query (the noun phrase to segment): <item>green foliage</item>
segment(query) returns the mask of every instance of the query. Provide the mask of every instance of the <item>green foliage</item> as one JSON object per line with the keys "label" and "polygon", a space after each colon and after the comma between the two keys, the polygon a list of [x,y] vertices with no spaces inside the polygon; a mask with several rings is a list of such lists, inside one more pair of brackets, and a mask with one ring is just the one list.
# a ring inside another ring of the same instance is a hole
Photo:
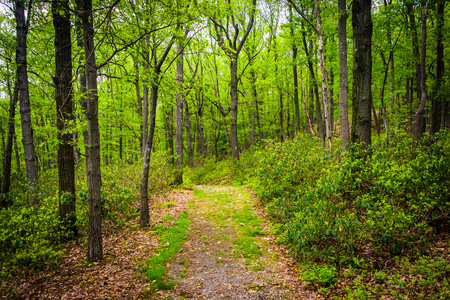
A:
{"label": "green foliage", "polygon": [[259,184],[254,185],[255,190],[267,206],[268,211],[278,225],[282,240],[290,246],[294,254],[302,259],[314,261],[318,260],[341,263],[349,261],[351,254],[362,250],[369,242],[377,255],[394,254],[423,249],[433,234],[433,228],[439,229],[449,212],[450,158],[448,147],[450,141],[448,132],[444,131],[434,136],[426,135],[416,148],[412,148],[412,143],[406,135],[400,135],[392,139],[390,145],[381,144],[366,148],[359,145],[349,145],[349,150],[341,156],[322,156],[323,152],[319,151],[319,145],[306,137],[297,139],[265,148],[258,170]]}
{"label": "green foliage", "polygon": [[325,264],[323,265],[305,265],[302,270],[302,274],[300,277],[307,282],[317,287],[327,287],[336,283],[338,274],[335,266]]}
{"label": "green foliage", "polygon": [[64,238],[60,230],[59,218],[57,212],[57,197],[48,197],[41,200],[41,206],[37,209],[24,205],[15,205],[7,209],[0,210],[0,246],[1,276],[11,276],[16,275],[18,270],[17,266],[21,265],[27,267],[37,268],[41,269],[48,266],[52,266],[56,264],[63,254],[62,250],[55,247],[55,244]]}
{"label": "green foliage", "polygon": [[182,244],[188,235],[188,229],[190,222],[187,217],[187,213],[185,210],[176,221],[174,226],[171,227],[167,227],[161,224],[155,225],[155,232],[161,235],[160,240],[160,245],[156,250],[158,253],[151,257],[144,263],[141,266],[148,280],[153,282],[157,288],[163,290],[172,288],[177,283],[171,282],[166,282],[163,280],[163,276],[166,272],[165,263],[178,252]]}

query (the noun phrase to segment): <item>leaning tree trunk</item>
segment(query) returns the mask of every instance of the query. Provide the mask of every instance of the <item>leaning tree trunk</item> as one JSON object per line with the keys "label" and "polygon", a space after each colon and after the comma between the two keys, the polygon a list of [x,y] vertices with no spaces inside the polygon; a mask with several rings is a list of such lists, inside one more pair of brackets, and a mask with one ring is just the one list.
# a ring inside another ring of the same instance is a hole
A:
{"label": "leaning tree trunk", "polygon": [[[27,177],[27,181],[29,190],[29,202],[33,207],[37,207],[39,203],[36,196],[37,170],[35,156],[35,149],[32,126],[31,119],[31,111],[28,84],[27,61],[27,36],[29,24],[29,19],[25,21],[25,10],[23,0],[17,0],[16,3],[15,15],[17,24],[17,46],[16,51],[17,81],[17,85],[19,96],[22,130],[25,161]],[[31,12],[31,6],[32,0],[29,3],[28,16]]]}
{"label": "leaning tree trunk", "polygon": [[69,233],[71,238],[76,237],[78,233],[76,225],[75,194],[75,176],[73,144],[73,137],[71,132],[70,123],[74,120],[72,96],[73,95],[72,78],[71,31],[71,26],[70,15],[68,10],[69,0],[53,0],[52,5],[53,23],[55,30],[55,77],[53,78],[56,90],[55,95],[57,115],[58,143],[58,151],[57,156],[58,164],[59,186],[59,215],[64,229]]}
{"label": "leaning tree trunk", "polygon": [[101,159],[100,152],[100,134],[98,120],[98,101],[97,78],[97,68],[95,59],[94,34],[92,7],[92,0],[84,0],[82,17],[84,38],[86,83],[87,83],[87,115],[89,142],[89,156],[87,160],[88,201],[89,205],[89,223],[88,246],[88,258],[89,262],[96,262],[102,260],[102,233],[101,226],[102,222],[101,217],[101,180],[100,163]]}
{"label": "leaning tree trunk", "polygon": [[[293,73],[294,93],[295,115],[295,132],[297,136],[300,132],[300,117],[299,98],[298,93],[299,95],[298,73],[297,59],[298,49],[294,40],[294,26],[291,26],[290,29],[291,38],[293,39],[292,47]],[[290,21],[292,22],[293,18],[292,13],[292,6],[289,6],[289,11]]]}
{"label": "leaning tree trunk", "polygon": [[426,23],[428,11],[429,4],[430,0],[428,0],[426,4],[425,9],[423,13],[422,26],[422,48],[420,66],[420,88],[421,94],[420,103],[418,108],[414,116],[413,133],[413,140],[415,144],[420,139],[424,132],[424,121],[425,121],[423,116],[427,98],[425,80],[425,72],[426,44],[427,32]]}
{"label": "leaning tree trunk", "polygon": [[373,28],[371,17],[371,0],[353,0],[352,12],[353,16],[352,21],[354,46],[353,55],[353,80],[354,84],[352,96],[353,106],[352,127],[351,138],[352,142],[360,143],[371,144],[371,110],[372,96],[371,89],[372,73],[371,40]]}

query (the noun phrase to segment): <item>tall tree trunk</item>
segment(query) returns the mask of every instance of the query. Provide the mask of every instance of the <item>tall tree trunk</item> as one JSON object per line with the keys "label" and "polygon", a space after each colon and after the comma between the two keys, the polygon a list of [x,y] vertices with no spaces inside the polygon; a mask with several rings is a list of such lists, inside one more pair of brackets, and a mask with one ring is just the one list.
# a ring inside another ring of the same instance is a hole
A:
{"label": "tall tree trunk", "polygon": [[371,18],[371,0],[354,0],[352,8],[352,20],[354,48],[353,53],[353,81],[354,83],[352,97],[353,104],[351,141],[358,143],[364,143],[367,145],[371,145],[371,111],[372,95],[371,91],[372,73],[372,60],[371,53],[373,24]]}
{"label": "tall tree trunk", "polygon": [[190,167],[193,167],[193,156],[194,152],[192,144],[192,125],[190,117],[189,107],[186,99],[184,99],[185,118],[186,118],[185,124],[186,128],[187,147],[188,147],[187,151],[189,163]]}
{"label": "tall tree trunk", "polygon": [[[142,138],[141,158],[145,152],[145,145],[147,145],[147,141],[148,135],[147,136],[148,128],[149,105],[149,93],[148,80],[144,79],[143,82],[143,100],[142,123],[143,121],[142,128]],[[150,60],[149,51],[150,41],[148,35],[145,40],[146,42],[144,53],[145,60],[143,65],[144,73],[145,78],[146,78],[148,72]]]}
{"label": "tall tree trunk", "polygon": [[422,136],[424,132],[424,123],[425,121],[423,116],[427,97],[425,81],[426,80],[425,76],[425,72],[426,66],[425,67],[426,49],[426,45],[427,31],[426,24],[429,4],[430,0],[427,0],[425,8],[423,13],[422,26],[422,44],[420,66],[420,88],[421,94],[420,103],[418,108],[414,116],[413,133],[413,140],[415,144]]}
{"label": "tall tree trunk", "polygon": [[184,143],[183,136],[183,84],[184,78],[183,61],[184,57],[183,52],[183,46],[180,40],[177,47],[177,54],[178,56],[176,70],[176,81],[177,85],[176,100],[176,153],[175,168],[176,166],[175,183],[178,184],[183,184],[183,147]]}
{"label": "tall tree trunk", "polygon": [[[296,135],[298,135],[300,131],[300,116],[299,99],[298,95],[299,93],[298,76],[298,72],[297,59],[298,49],[294,40],[294,28],[293,24],[291,24],[290,31],[291,37],[293,40],[292,46],[293,72],[294,93],[295,113],[295,129]],[[289,10],[290,22],[293,22],[292,6],[289,6]]]}
{"label": "tall tree trunk", "polygon": [[29,191],[29,201],[31,206],[36,207],[39,205],[36,193],[36,186],[38,177],[35,156],[35,149],[32,126],[31,119],[31,108],[29,96],[27,65],[27,37],[29,25],[29,20],[31,11],[32,0],[29,1],[29,6],[27,14],[29,18],[25,21],[25,10],[23,0],[16,0],[15,14],[17,26],[17,42],[16,55],[17,77],[17,83],[19,96],[22,130],[25,161],[27,176],[27,180]]}
{"label": "tall tree trunk", "polygon": [[[415,15],[413,9],[413,5],[415,4],[410,3],[412,4],[407,4],[407,13],[409,20],[411,30],[412,38],[412,42],[413,56],[415,60],[416,76],[416,85],[417,99],[421,99],[420,81],[421,82],[420,74],[421,76],[420,68],[420,64],[418,36],[416,26],[415,19]],[[411,97],[411,99],[414,104],[413,97]],[[412,93],[411,92],[411,96],[414,94]]]}
{"label": "tall tree trunk", "polygon": [[323,50],[322,26],[319,8],[318,4],[318,0],[315,0],[315,7],[317,23],[317,31],[319,43],[319,54],[321,74],[321,84],[322,100],[324,109],[325,127],[326,140],[328,141],[330,149],[331,148],[332,140],[331,130],[330,113],[328,100],[327,89],[326,75],[325,62]]}
{"label": "tall tree trunk", "polygon": [[231,107],[230,130],[231,148],[232,156],[234,160],[239,160],[238,138],[237,131],[238,104],[238,87],[237,89],[238,81],[238,77],[237,73],[238,67],[238,55],[232,55],[230,58],[230,85]]}
{"label": "tall tree trunk", "polygon": [[433,92],[432,103],[431,126],[431,133],[435,133],[439,131],[443,125],[442,123],[444,108],[443,102],[445,101],[441,94],[441,89],[444,71],[444,65],[443,56],[444,52],[443,39],[444,14],[445,2],[442,1],[437,4],[436,15],[436,73],[435,84]]}
{"label": "tall tree trunk", "polygon": [[[8,79],[8,88],[10,96],[9,116],[8,121],[7,138],[4,157],[3,166],[3,177],[1,194],[0,203],[0,207],[7,207],[12,204],[8,196],[10,190],[11,176],[11,168],[12,152],[15,134],[15,106],[18,100],[18,96],[17,79],[13,93],[11,90],[11,84]],[[19,163],[18,174],[20,171],[20,165]],[[16,151],[18,154],[17,147],[16,147]]]}
{"label": "tall tree trunk", "polygon": [[[160,74],[162,65],[167,57],[174,41],[173,37],[162,54],[158,62],[156,59],[156,53],[153,54],[154,60],[154,68],[153,72],[154,76],[152,82],[150,105],[150,116],[148,134],[145,146],[145,151],[142,175],[140,189],[140,226],[144,227],[148,226],[149,220],[148,188],[148,183],[150,159],[151,151],[154,146],[153,142],[155,129],[156,117],[156,112],[158,96]],[[156,52],[156,49],[153,50]]]}
{"label": "tall tree trunk", "polygon": [[71,25],[69,10],[69,0],[53,0],[52,5],[53,24],[55,31],[55,76],[53,79],[55,86],[55,94],[57,119],[58,139],[58,151],[57,156],[58,164],[59,186],[59,216],[65,229],[69,232],[72,239],[78,235],[78,231],[76,225],[76,211],[75,206],[76,202],[75,189],[75,164],[73,148],[73,136],[71,132],[70,123],[74,120],[73,109],[73,102],[72,98],[73,92],[72,82]]}
{"label": "tall tree trunk", "polygon": [[307,125],[309,125],[308,129],[308,133],[312,135],[314,135],[314,130],[311,121],[311,117],[309,116],[308,109],[306,101],[306,97],[305,88],[302,76],[301,74],[300,78],[302,90],[302,96],[304,104],[305,115],[305,119],[307,123]]}
{"label": "tall tree trunk", "polygon": [[101,178],[100,163],[101,159],[100,150],[100,135],[98,119],[98,101],[97,78],[97,67],[95,57],[94,36],[92,0],[83,0],[83,9],[82,18],[84,38],[86,84],[87,82],[87,116],[89,140],[88,146],[89,150],[87,162],[87,170],[88,192],[89,214],[88,254],[88,262],[96,262],[101,260],[103,253],[102,239],[101,194],[101,187],[102,183]]}

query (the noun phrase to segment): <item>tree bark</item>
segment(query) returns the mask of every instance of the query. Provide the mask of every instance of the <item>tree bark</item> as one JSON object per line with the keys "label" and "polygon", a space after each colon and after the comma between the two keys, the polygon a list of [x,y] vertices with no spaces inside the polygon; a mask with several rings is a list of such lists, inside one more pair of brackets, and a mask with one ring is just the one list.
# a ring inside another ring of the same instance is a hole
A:
{"label": "tree bark", "polygon": [[443,114],[445,110],[444,107],[444,97],[441,96],[441,89],[444,71],[444,63],[443,59],[444,55],[443,34],[444,18],[444,14],[445,2],[442,1],[437,4],[436,15],[436,73],[435,84],[433,92],[432,103],[431,126],[431,133],[435,133],[439,131],[444,126],[442,121],[444,117]]}
{"label": "tree bark", "polygon": [[64,229],[69,233],[69,237],[74,238],[79,234],[76,225],[76,213],[75,206],[76,202],[75,189],[75,164],[73,148],[73,136],[71,132],[70,123],[74,120],[73,109],[73,102],[72,98],[73,94],[72,79],[71,28],[70,14],[68,10],[69,4],[69,0],[53,0],[52,5],[53,24],[55,31],[55,76],[53,79],[55,86],[55,94],[57,119],[58,139],[58,151],[57,156],[58,164],[59,186],[59,215]]}
{"label": "tree bark", "polygon": [[87,115],[89,142],[88,144],[89,150],[87,161],[88,200],[89,206],[89,223],[88,246],[88,262],[97,262],[102,260],[103,252],[102,238],[101,193],[101,187],[102,183],[101,178],[100,163],[101,159],[100,150],[100,135],[98,119],[98,101],[97,78],[97,67],[95,57],[94,36],[92,0],[83,0],[83,7],[82,18],[84,38],[85,66],[87,89]]}
{"label": "tree bark", "polygon": [[322,100],[324,109],[325,127],[325,132],[326,136],[325,137],[329,144],[330,149],[331,148],[332,140],[331,130],[330,115],[329,105],[328,101],[327,88],[326,75],[325,62],[323,50],[322,24],[320,14],[318,3],[318,0],[315,0],[315,7],[317,23],[317,32],[319,43],[319,54],[321,74],[321,84]]}
{"label": "tree bark", "polygon": [[[294,28],[293,24],[291,24],[290,31],[291,37],[293,40],[292,47],[293,73],[294,93],[295,115],[295,129],[296,135],[298,135],[300,131],[300,117],[299,98],[298,93],[299,95],[298,73],[297,59],[298,49],[294,40]],[[290,22],[292,23],[293,21],[292,10],[292,6],[289,6],[289,10]]]}
{"label": "tree bark", "polygon": [[232,55],[230,58],[230,85],[231,107],[230,132],[231,146],[232,156],[234,160],[239,160],[238,140],[237,129],[238,105],[238,87],[237,89],[238,81],[238,77],[237,73],[238,65],[238,55]]}
{"label": "tree bark", "polygon": [[346,144],[350,142],[350,134],[348,114],[348,78],[347,55],[347,21],[348,15],[346,9],[346,0],[339,0],[339,22],[338,26],[339,44],[339,113],[341,133],[341,146],[342,150],[346,150]]}
{"label": "tree bark", "polygon": [[[16,108],[15,106],[18,100],[18,94],[17,81],[16,79],[15,87],[12,93],[11,92],[10,84],[8,80],[10,96],[9,116],[8,121],[7,138],[4,157],[3,168],[3,177],[1,194],[0,203],[0,207],[7,207],[12,204],[8,196],[10,190],[11,178],[11,170],[12,152],[15,134],[15,112]],[[19,163],[18,173],[20,173],[20,165]],[[16,151],[17,153],[17,146]]]}
{"label": "tree bark", "polygon": [[373,26],[371,16],[371,0],[353,0],[352,12],[353,17],[352,21],[354,49],[353,52],[353,81],[354,83],[352,97],[353,104],[351,141],[358,143],[364,143],[369,146],[371,143],[371,111],[372,95],[371,91],[372,73],[372,68],[371,45]]}
{"label": "tree bark", "polygon": [[156,112],[158,96],[160,74],[162,65],[167,57],[174,41],[172,38],[161,56],[159,61],[156,61],[156,56],[154,55],[155,62],[153,73],[154,71],[154,76],[152,83],[150,105],[150,115],[148,135],[146,140],[143,168],[140,189],[140,226],[144,227],[148,226],[149,220],[148,188],[149,169],[151,152],[153,147],[153,141],[155,129],[156,117]]}
{"label": "tree bark", "polygon": [[176,100],[176,153],[175,168],[176,166],[175,183],[178,184],[183,184],[183,147],[184,143],[183,138],[183,80],[184,82],[183,75],[184,75],[183,68],[183,46],[180,40],[177,47],[177,54],[178,56],[176,70],[176,81],[177,85]]}
{"label": "tree bark", "polygon": [[[29,192],[29,202],[31,206],[36,207],[39,205],[36,193],[36,187],[38,175],[37,173],[35,149],[31,118],[31,108],[29,96],[27,62],[27,37],[29,25],[29,18],[25,21],[25,10],[23,0],[16,0],[15,14],[17,25],[17,42],[16,55],[17,77],[17,83],[19,96],[22,130],[25,162]],[[27,15],[30,16],[31,10],[32,0],[30,0]]]}
{"label": "tree bark", "polygon": [[426,22],[428,13],[428,9],[430,0],[427,0],[425,8],[423,13],[422,26],[422,41],[420,67],[420,88],[421,94],[420,103],[418,108],[414,116],[413,133],[413,140],[415,144],[422,136],[424,132],[424,121],[425,121],[423,116],[427,98],[426,90],[425,77],[425,73],[426,65],[425,67],[426,49],[426,45],[427,31]]}

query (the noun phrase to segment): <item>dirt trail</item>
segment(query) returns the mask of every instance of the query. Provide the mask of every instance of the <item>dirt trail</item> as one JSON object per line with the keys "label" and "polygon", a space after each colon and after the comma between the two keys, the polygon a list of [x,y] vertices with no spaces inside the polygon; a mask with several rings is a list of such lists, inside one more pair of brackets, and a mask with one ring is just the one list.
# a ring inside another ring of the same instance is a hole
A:
{"label": "dirt trail", "polygon": [[285,249],[274,242],[275,237],[269,234],[268,224],[261,217],[265,211],[255,206],[256,202],[244,188],[224,186],[196,186],[194,193],[195,197],[188,202],[189,217],[191,221],[189,237],[182,247],[178,255],[168,267],[168,278],[179,283],[171,291],[158,291],[157,299],[314,299],[315,293],[305,289],[305,284],[300,281],[294,263]]}

